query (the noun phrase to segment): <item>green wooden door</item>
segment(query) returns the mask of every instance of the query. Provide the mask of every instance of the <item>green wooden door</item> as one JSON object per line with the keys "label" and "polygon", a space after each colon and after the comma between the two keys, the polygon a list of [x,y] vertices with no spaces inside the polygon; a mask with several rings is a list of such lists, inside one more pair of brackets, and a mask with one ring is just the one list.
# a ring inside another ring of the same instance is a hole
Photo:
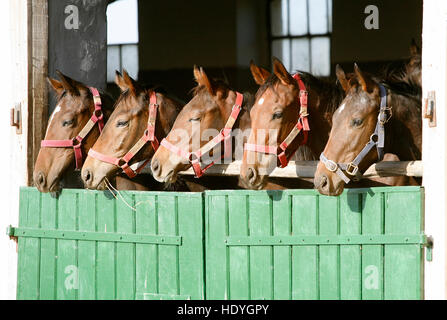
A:
{"label": "green wooden door", "polygon": [[281,192],[255,191],[211,191],[206,193],[206,299],[423,299],[423,245],[426,241],[423,231],[423,189],[419,187],[397,187],[348,190],[339,197],[325,197],[312,190],[293,190]]}
{"label": "green wooden door", "polygon": [[187,193],[123,192],[125,199],[136,211],[128,207],[123,201],[113,198],[110,193],[81,190],[64,190],[58,199],[54,198],[47,194],[42,194],[32,188],[22,188],[20,198],[20,211],[19,228],[12,228],[8,233],[19,237],[18,252],[18,299],[204,299],[203,217],[203,195],[199,193]]}

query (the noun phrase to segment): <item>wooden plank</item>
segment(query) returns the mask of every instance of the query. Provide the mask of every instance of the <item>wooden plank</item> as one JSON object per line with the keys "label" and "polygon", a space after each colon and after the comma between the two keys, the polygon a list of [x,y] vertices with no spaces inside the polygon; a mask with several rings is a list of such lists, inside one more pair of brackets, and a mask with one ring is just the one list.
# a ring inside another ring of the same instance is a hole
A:
{"label": "wooden plank", "polygon": [[[56,298],[55,294],[55,279],[57,258],[56,243],[56,239],[41,239],[40,284],[40,298],[46,300],[51,300]],[[57,229],[57,199],[50,194],[41,194],[41,199],[42,203],[41,208],[41,228],[46,229],[53,230]]]}
{"label": "wooden plank", "polygon": [[[272,269],[273,265],[273,248],[270,246],[252,246],[250,249],[250,277],[251,299],[262,300],[271,300],[273,297],[273,273]],[[270,197],[267,195],[254,195],[249,198],[249,225],[250,235],[265,236],[271,235],[272,229],[272,219],[271,214],[272,206]]]}
{"label": "wooden plank", "polygon": [[[228,248],[229,266],[228,274],[230,291],[229,295],[229,299],[246,300],[250,299],[250,276],[249,263],[250,259],[248,246],[242,246],[238,247],[232,247]],[[248,236],[249,232],[248,225],[248,217],[247,198],[243,195],[229,195],[228,200],[229,230],[228,234],[231,236]]]}
{"label": "wooden plank", "polygon": [[188,296],[195,300],[205,298],[204,285],[204,271],[203,224],[203,216],[204,212],[203,203],[203,198],[202,194],[186,195],[188,194],[178,194],[178,232],[182,237],[182,244],[179,248],[179,294],[182,296]]}
{"label": "wooden plank", "polygon": [[[372,165],[363,175],[364,178],[371,178],[397,176],[403,176],[422,177],[423,173],[423,165],[422,161],[404,161],[400,162],[388,161],[384,161]],[[285,168],[275,168],[269,176],[271,177],[288,178],[314,178],[314,174],[318,165],[318,161],[297,161],[299,162],[290,161],[289,165]],[[215,176],[240,176],[241,161],[237,160],[229,164],[217,164],[211,167],[207,170],[206,175]],[[194,171],[191,169],[179,173],[183,175],[194,175]],[[146,173],[151,173],[149,167],[147,167],[142,171]]]}
{"label": "wooden plank", "polygon": [[[384,288],[385,294],[384,299],[422,299],[421,267],[423,262],[423,257],[420,245],[404,245],[385,245],[385,284]],[[421,232],[421,192],[402,193],[386,193],[385,206],[385,234],[412,233],[417,234]]]}
{"label": "wooden plank", "polygon": [[[318,246],[314,245],[307,246],[292,246],[292,299],[319,299],[319,285]],[[317,206],[318,196],[314,195],[301,195],[300,192],[294,192],[292,198],[292,229],[293,235],[318,235],[318,215]]]}
{"label": "wooden plank", "polygon": [[[102,242],[97,242],[96,282],[96,298],[102,300],[111,300],[116,299],[116,263],[115,259],[116,251],[116,243]],[[115,201],[111,194],[106,192],[98,193],[97,198],[96,210],[97,218],[97,231],[104,232],[114,233],[116,229],[115,220]]]}
{"label": "wooden plank", "polygon": [[[57,240],[57,283],[56,298],[59,300],[77,300],[79,284],[77,258],[77,240]],[[58,200],[58,228],[65,230],[76,230],[77,224],[77,210],[78,208],[77,193],[68,191],[63,191]]]}
{"label": "wooden plank", "polygon": [[[172,294],[179,295],[179,273],[178,246],[168,245],[159,245],[159,264],[158,268],[159,272],[159,294]],[[178,223],[177,212],[178,214],[177,200],[175,195],[170,195],[167,193],[158,197],[158,235],[178,235]]]}
{"label": "wooden plank", "polygon": [[[136,291],[135,284],[135,244],[131,243],[116,243],[116,299],[121,300],[134,300]],[[125,202],[119,198],[116,200],[116,232],[128,234],[135,234],[135,213],[129,205],[133,207],[135,206],[132,193],[125,192],[121,192],[121,194],[126,202]]]}
{"label": "wooden plank", "polygon": [[[367,300],[378,300],[383,299],[383,245],[362,245],[362,299]],[[363,208],[362,213],[362,234],[383,234],[384,230],[383,227],[384,222],[383,213],[383,193],[371,191],[362,194],[362,204]]]}
{"label": "wooden plank", "polygon": [[[96,242],[92,241],[78,241],[78,255],[79,289],[79,299],[84,300],[94,300],[96,297]],[[96,232],[96,216],[97,204],[96,202],[97,192],[79,191],[79,221],[78,223],[79,231],[87,231]]]}
{"label": "wooden plank", "polygon": [[[340,245],[340,298],[344,300],[357,300],[361,299],[362,276],[361,273],[361,254],[360,245]],[[361,194],[345,192],[340,197],[340,235],[357,235],[361,233]]]}
{"label": "wooden plank", "polygon": [[224,240],[227,235],[227,208],[226,203],[227,199],[227,195],[223,194],[216,195],[206,196],[206,217],[205,226],[206,242],[205,246],[206,250],[206,299],[209,300],[215,299],[222,300],[229,298],[229,290],[227,281],[228,277],[227,254],[227,249]]}
{"label": "wooden plank", "polygon": [[[340,276],[339,246],[335,245],[331,246],[319,246],[319,275],[320,299],[324,300],[329,299],[340,299],[340,283],[339,274]],[[322,235],[334,235],[338,234],[339,220],[339,210],[338,203],[339,199],[335,197],[319,196],[319,205],[318,209],[319,215],[319,233]]]}
{"label": "wooden plank", "polygon": [[[18,270],[19,274],[18,281],[18,288],[17,297],[21,300],[35,300],[40,298],[40,292],[39,287],[40,283],[39,279],[40,275],[40,240],[31,238],[19,238],[19,251]],[[24,189],[21,194],[20,205],[20,210],[19,225],[25,227],[39,227],[40,219],[40,193],[36,190],[28,189]]]}
{"label": "wooden plank", "polygon": [[[154,244],[136,244],[136,289],[137,293],[158,293],[158,246]],[[136,208],[136,233],[156,235],[158,232],[157,203],[157,199],[156,195],[141,193],[137,193],[135,196]]]}
{"label": "wooden plank", "polygon": [[[273,282],[274,287],[273,294],[273,299],[284,300],[292,298],[292,269],[291,254],[292,250],[290,246],[280,247],[276,245],[273,249],[273,271],[274,275]],[[291,198],[288,193],[276,192],[271,195],[273,208],[273,235],[290,235],[292,231],[291,220],[292,222],[291,203]]]}

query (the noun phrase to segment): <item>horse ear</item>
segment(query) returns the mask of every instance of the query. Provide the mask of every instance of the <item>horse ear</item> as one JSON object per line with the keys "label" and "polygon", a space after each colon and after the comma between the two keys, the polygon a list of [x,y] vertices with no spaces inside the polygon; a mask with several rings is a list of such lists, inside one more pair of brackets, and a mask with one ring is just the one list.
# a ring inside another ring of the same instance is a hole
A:
{"label": "horse ear", "polygon": [[121,92],[123,92],[127,90],[128,88],[123,78],[122,74],[118,71],[116,69],[115,73],[116,73],[115,77],[115,81],[116,85],[120,88]]}
{"label": "horse ear", "polygon": [[125,85],[126,91],[127,89],[136,96],[140,88],[139,87],[135,80],[129,76],[128,72],[125,70],[123,70],[123,78]]}
{"label": "horse ear", "polygon": [[365,76],[356,63],[355,62],[354,67],[355,73],[364,91],[369,93],[373,91],[373,83],[367,78]]}
{"label": "horse ear", "polygon": [[263,85],[271,75],[270,72],[261,67],[257,66],[252,60],[250,63],[250,69],[253,77],[255,81],[258,85]]}
{"label": "horse ear", "polygon": [[416,43],[415,39],[413,37],[410,47],[410,52],[411,56],[421,55],[419,54],[421,54],[421,50],[417,44]]}
{"label": "horse ear", "polygon": [[65,91],[69,92],[73,95],[80,95],[80,93],[76,85],[73,80],[67,76],[66,77],[63,73],[58,70],[56,72],[61,80],[62,85],[65,90]]}
{"label": "horse ear", "polygon": [[213,95],[216,93],[212,84],[202,67],[200,67],[200,69],[196,66],[194,66],[194,74],[196,82],[200,85],[205,86],[211,95]]}
{"label": "horse ear", "polygon": [[50,85],[59,97],[61,96],[64,91],[64,88],[61,82],[52,78],[49,78],[48,76],[47,80]]}
{"label": "horse ear", "polygon": [[295,83],[294,79],[289,73],[284,66],[280,60],[275,57],[273,57],[273,65],[274,73],[280,80],[284,85],[290,85]]}
{"label": "horse ear", "polygon": [[336,67],[336,75],[339,82],[345,92],[347,93],[349,89],[349,84],[346,77],[344,70],[342,69],[340,65],[337,64]]}

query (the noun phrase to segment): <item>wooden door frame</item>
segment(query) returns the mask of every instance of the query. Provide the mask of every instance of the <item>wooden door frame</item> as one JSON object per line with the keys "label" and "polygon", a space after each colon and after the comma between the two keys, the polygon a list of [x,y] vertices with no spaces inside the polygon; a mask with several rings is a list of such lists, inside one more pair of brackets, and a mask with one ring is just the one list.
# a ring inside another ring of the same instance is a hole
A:
{"label": "wooden door frame", "polygon": [[28,124],[28,138],[27,166],[28,170],[28,186],[33,186],[33,172],[34,166],[40,147],[41,140],[44,138],[48,119],[48,85],[47,81],[48,71],[48,0],[28,0],[28,97]]}

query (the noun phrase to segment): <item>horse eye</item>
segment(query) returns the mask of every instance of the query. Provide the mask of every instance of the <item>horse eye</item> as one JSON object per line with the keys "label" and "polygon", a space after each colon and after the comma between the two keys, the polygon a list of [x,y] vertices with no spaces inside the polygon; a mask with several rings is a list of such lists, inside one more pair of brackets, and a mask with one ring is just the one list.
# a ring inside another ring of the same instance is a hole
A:
{"label": "horse eye", "polygon": [[188,121],[191,122],[196,121],[200,121],[201,120],[200,116],[199,118],[192,118]]}
{"label": "horse eye", "polygon": [[272,118],[273,120],[277,119],[281,119],[283,115],[282,112],[278,112],[274,113]]}
{"label": "horse eye", "polygon": [[65,127],[72,125],[74,123],[74,119],[70,119],[72,120],[67,120],[63,121],[62,126]]}
{"label": "horse eye", "polygon": [[362,125],[363,121],[362,119],[353,119],[352,122],[352,126],[357,127],[361,125]]}
{"label": "horse eye", "polygon": [[116,125],[118,127],[123,127],[127,126],[129,121],[128,120],[124,121],[125,120],[119,120]]}

